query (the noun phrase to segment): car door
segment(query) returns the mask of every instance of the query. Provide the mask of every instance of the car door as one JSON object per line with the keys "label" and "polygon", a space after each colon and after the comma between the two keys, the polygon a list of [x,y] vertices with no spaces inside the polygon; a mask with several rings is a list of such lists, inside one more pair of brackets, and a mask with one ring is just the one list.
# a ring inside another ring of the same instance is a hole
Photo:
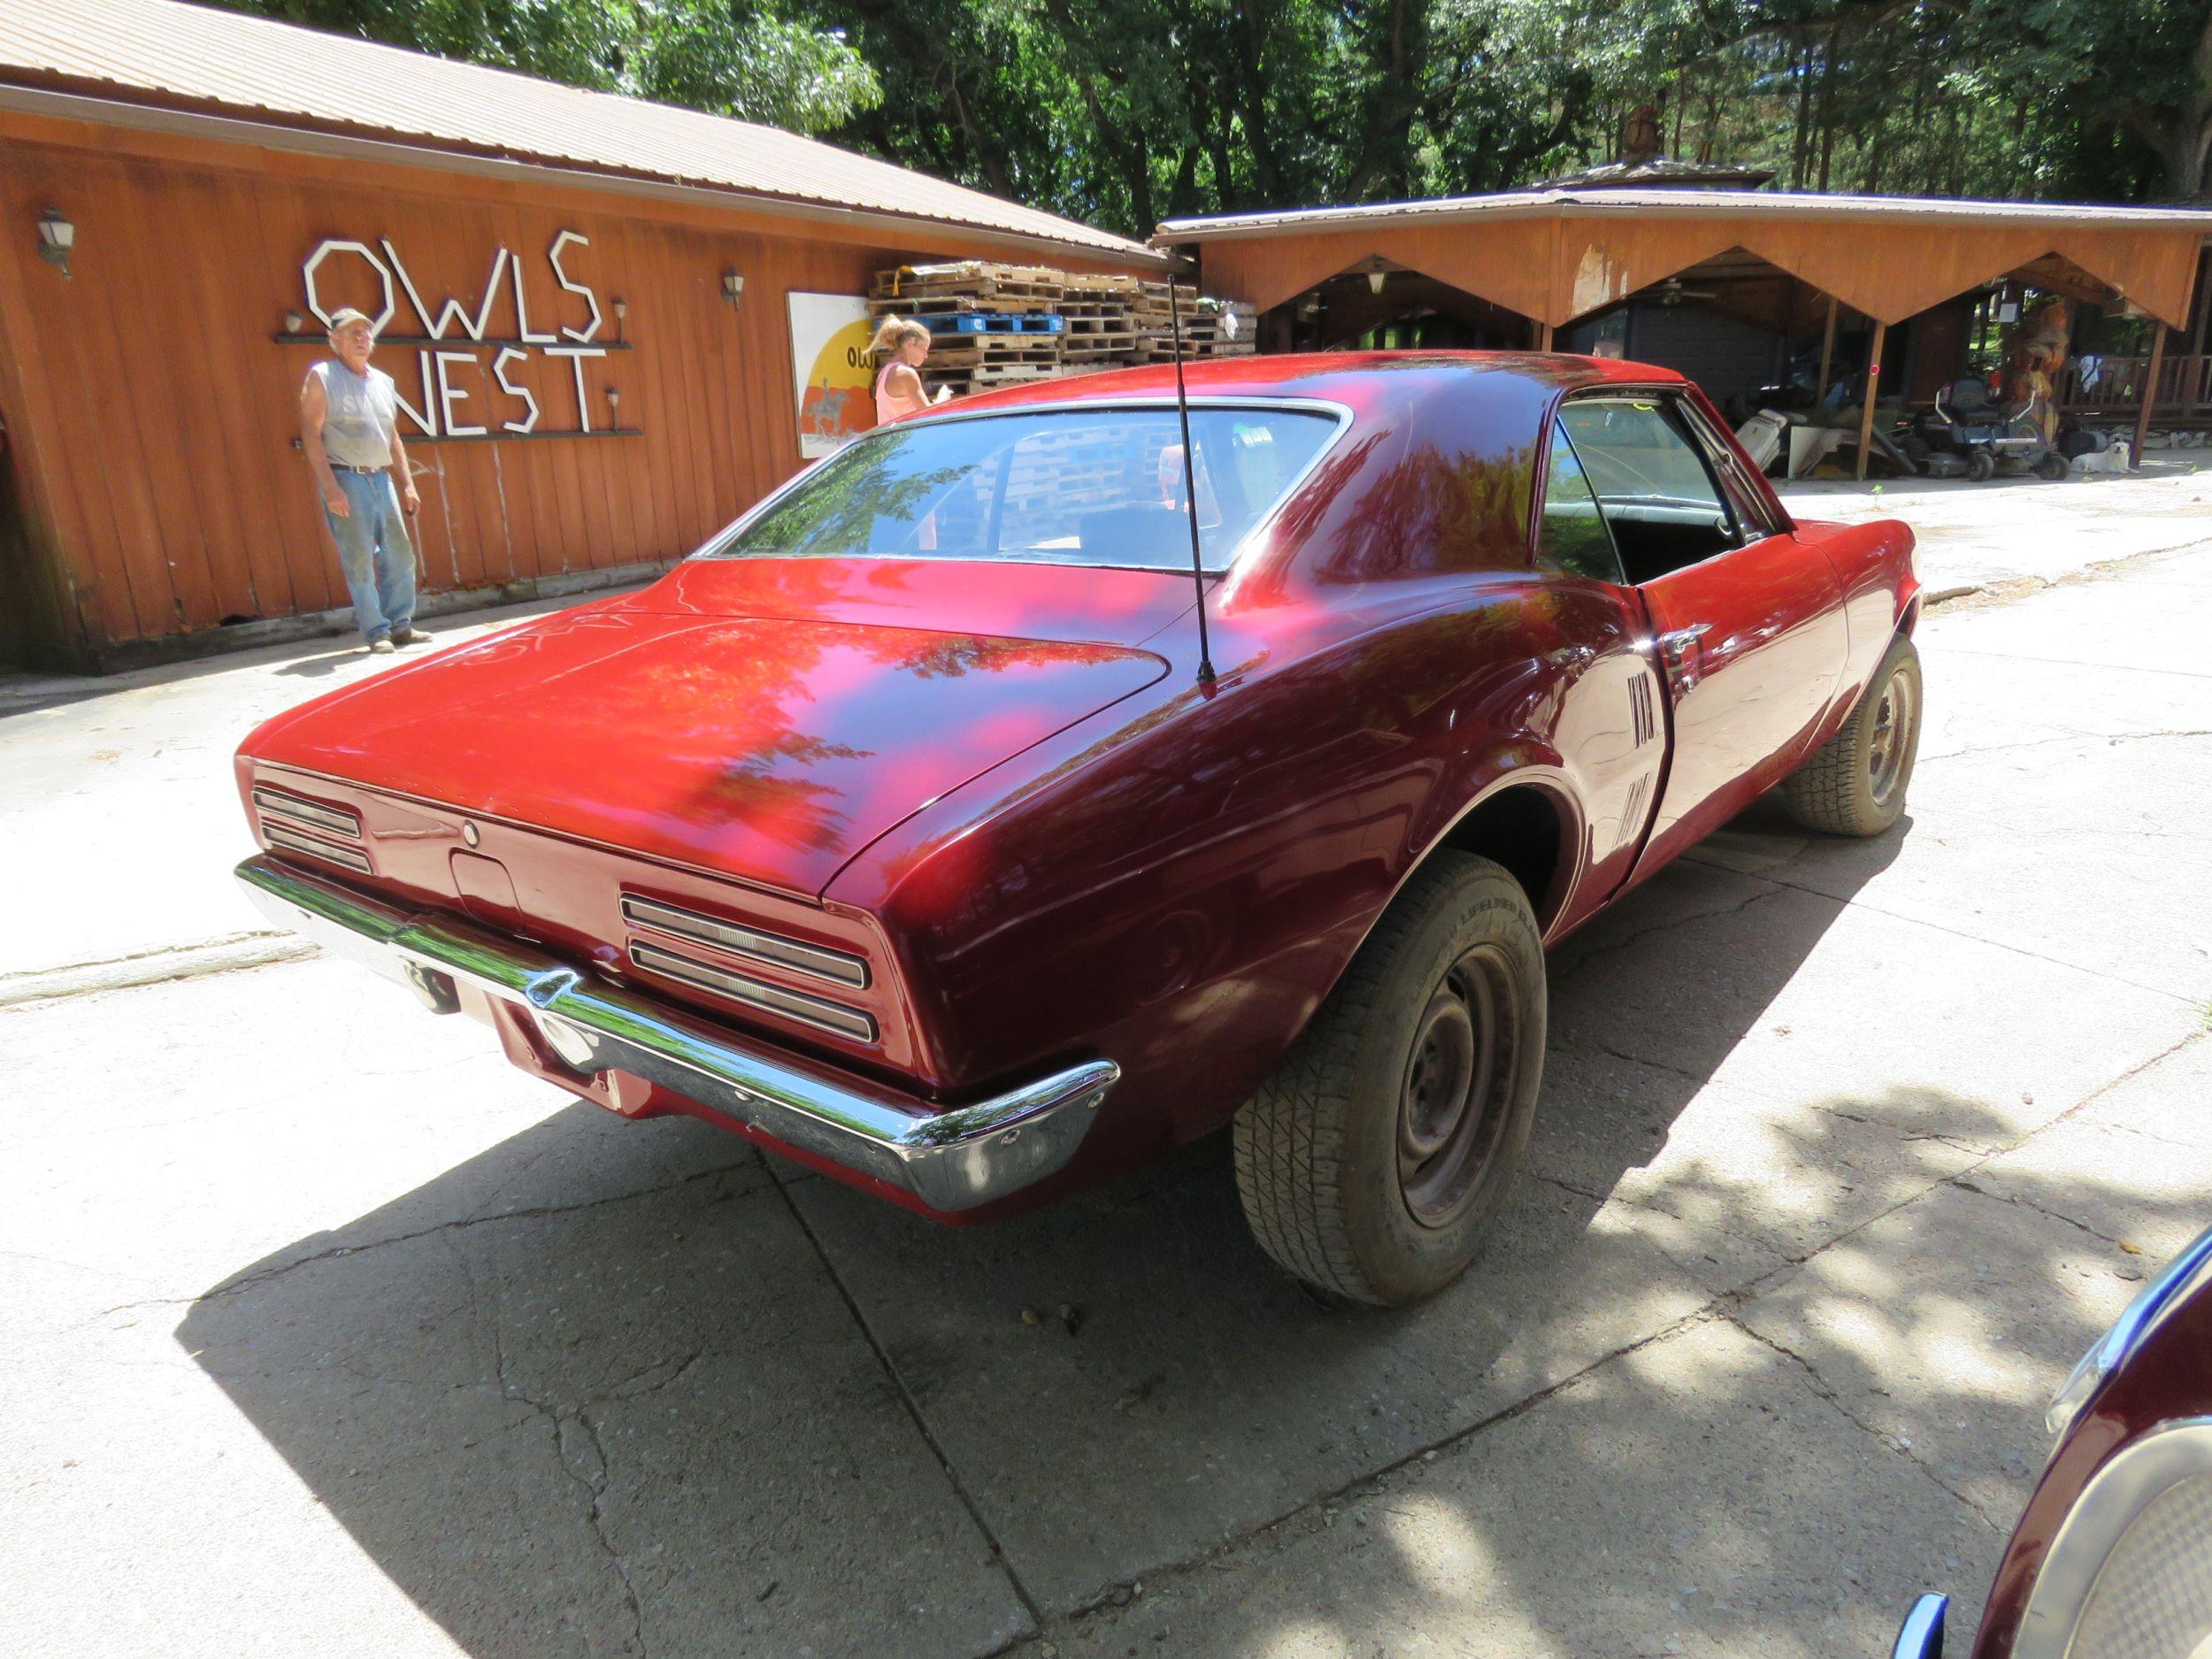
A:
{"label": "car door", "polygon": [[1802,759],[1846,668],[1847,634],[1839,581],[1819,549],[1799,541],[1741,481],[1723,482],[1734,459],[1685,398],[1663,392],[1608,392],[1563,403],[1558,419],[1591,481],[1624,573],[1640,595],[1669,700],[1672,749],[1655,816],[1636,868],[1640,877],[1732,818]]}

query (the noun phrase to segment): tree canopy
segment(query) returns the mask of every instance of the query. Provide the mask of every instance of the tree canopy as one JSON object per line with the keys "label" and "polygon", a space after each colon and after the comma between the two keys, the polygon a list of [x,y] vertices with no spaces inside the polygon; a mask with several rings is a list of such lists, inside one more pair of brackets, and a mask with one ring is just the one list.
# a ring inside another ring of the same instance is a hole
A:
{"label": "tree canopy", "polygon": [[782,126],[1135,235],[1173,215],[1501,190],[1612,158],[1627,114],[1654,105],[1669,155],[1770,168],[1785,188],[2103,202],[2212,200],[2212,0],[229,0],[242,8],[396,44]]}

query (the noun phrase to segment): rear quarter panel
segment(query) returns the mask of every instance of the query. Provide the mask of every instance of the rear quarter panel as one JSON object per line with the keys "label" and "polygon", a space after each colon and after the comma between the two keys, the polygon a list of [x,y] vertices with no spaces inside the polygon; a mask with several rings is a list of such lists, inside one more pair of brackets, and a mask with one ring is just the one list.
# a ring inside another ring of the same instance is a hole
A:
{"label": "rear quarter panel", "polygon": [[1915,534],[1901,521],[1887,519],[1852,525],[1824,521],[1798,521],[1795,537],[1829,559],[1841,587],[1849,634],[1847,663],[1822,740],[1840,726],[1864,691],[1895,634],[1916,621],[1920,586],[1914,566]]}
{"label": "rear quarter panel", "polygon": [[1284,651],[1250,616],[1228,620],[1213,637],[1223,679],[1202,689],[1186,659],[1156,688],[1072,729],[923,812],[859,856],[829,885],[827,900],[882,917],[915,1009],[950,1078],[979,1090],[1084,1054],[1103,1054],[1124,1067],[1124,1080],[1072,1166],[1041,1199],[1219,1127],[1285,1054],[1409,872],[1470,806],[1508,782],[1543,788],[1564,821],[1560,877],[1539,910],[1557,922],[1593,879],[1618,880],[1633,849],[1619,804],[1594,820],[1582,803],[1626,795],[1624,760],[1656,766],[1656,754],[1629,756],[1627,693],[1601,676],[1579,689],[1591,659],[1570,648],[1586,634],[1615,656],[1626,648],[1581,606],[1561,603],[1554,583],[1522,576],[1398,585],[1385,603],[1301,618],[1301,649]]}

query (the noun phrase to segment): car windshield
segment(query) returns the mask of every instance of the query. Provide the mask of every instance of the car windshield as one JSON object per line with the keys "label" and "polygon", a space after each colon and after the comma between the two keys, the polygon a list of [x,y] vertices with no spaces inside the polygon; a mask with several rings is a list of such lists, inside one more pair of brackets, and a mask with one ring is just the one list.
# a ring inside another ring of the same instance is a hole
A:
{"label": "car windshield", "polygon": [[[1174,408],[1100,405],[917,422],[880,430],[824,461],[791,490],[704,556],[720,557],[880,557],[1188,570],[1190,560],[1183,449]],[[1339,424],[1332,415],[1281,407],[1210,405],[1189,411],[1202,565],[1224,572],[1239,547],[1331,440]]]}

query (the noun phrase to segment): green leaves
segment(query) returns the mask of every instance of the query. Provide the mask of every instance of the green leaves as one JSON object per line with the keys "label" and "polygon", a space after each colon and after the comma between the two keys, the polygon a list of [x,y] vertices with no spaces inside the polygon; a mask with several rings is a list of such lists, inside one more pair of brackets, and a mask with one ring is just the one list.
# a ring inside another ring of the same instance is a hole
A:
{"label": "green leaves", "polygon": [[814,133],[926,171],[1138,236],[1171,215],[1506,189],[1615,157],[1623,118],[1640,104],[1656,104],[1670,155],[1771,167],[1784,188],[2103,201],[2203,197],[2212,190],[2212,0],[228,0],[232,4],[357,35]]}

